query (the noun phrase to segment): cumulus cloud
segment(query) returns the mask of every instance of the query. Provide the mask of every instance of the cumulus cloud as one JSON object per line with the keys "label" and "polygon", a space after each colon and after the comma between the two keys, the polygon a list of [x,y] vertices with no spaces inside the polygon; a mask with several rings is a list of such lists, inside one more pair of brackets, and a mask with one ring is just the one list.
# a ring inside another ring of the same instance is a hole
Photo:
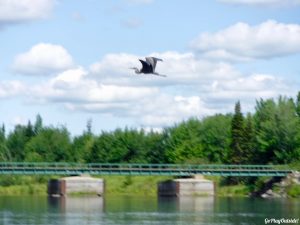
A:
{"label": "cumulus cloud", "polygon": [[38,85],[32,89],[34,92],[34,96],[47,99],[51,101],[90,103],[109,103],[113,102],[118,103],[132,101],[136,101],[137,99],[145,97],[150,95],[154,95],[157,89],[156,88],[140,87],[132,87],[124,85],[104,84],[92,79],[88,76],[87,71],[83,68],[79,67],[79,68],[67,70],[59,74],[42,85]]}
{"label": "cumulus cloud", "polygon": [[3,23],[17,23],[35,20],[37,19],[41,19],[47,17],[50,13],[55,4],[56,0],[1,0],[0,3],[0,24]]}
{"label": "cumulus cloud", "polygon": [[248,111],[252,111],[255,100],[262,98],[264,99],[269,98],[275,98],[279,95],[289,95],[296,93],[296,87],[290,84],[282,78],[275,77],[274,75],[266,74],[252,74],[248,76],[241,76],[240,78],[221,82],[217,80],[213,81],[210,89],[205,96],[205,101],[213,103],[216,109],[227,105],[227,107],[231,105],[233,101],[241,100],[246,107]]}
{"label": "cumulus cloud", "polygon": [[28,51],[20,54],[16,56],[13,64],[13,68],[14,72],[22,74],[31,75],[46,75],[50,74],[67,69],[73,66],[73,60],[71,56],[63,46],[46,43],[40,43],[35,45]]}
{"label": "cumulus cloud", "polygon": [[200,117],[220,113],[232,112],[234,104],[239,99],[243,104],[243,110],[252,111],[255,103],[254,99],[276,97],[280,94],[292,95],[296,93],[295,89],[283,79],[280,79],[273,75],[256,73],[252,74],[244,74],[226,63],[214,63],[198,58],[192,53],[165,52],[152,54],[165,60],[159,65],[159,71],[168,74],[167,78],[158,77],[149,75],[136,75],[127,67],[139,65],[138,56],[123,53],[106,55],[101,60],[87,68],[79,67],[66,70],[50,78],[47,82],[28,87],[32,103],[62,104],[68,110],[110,115],[119,118],[128,118],[137,125],[144,127],[160,127],[167,126],[190,117]]}
{"label": "cumulus cloud", "polygon": [[143,59],[143,57],[124,53],[116,54],[108,54],[98,62],[91,65],[90,70],[93,77],[100,80],[104,83],[125,84],[133,86],[147,85],[148,86],[158,86],[162,87],[178,85],[188,85],[203,84],[212,79],[226,80],[227,79],[233,79],[240,76],[239,72],[233,68],[230,64],[226,63],[212,62],[207,60],[199,59],[192,53],[165,52],[163,53],[151,53],[150,56],[154,56],[163,59],[163,62],[157,62],[156,71],[167,76],[167,78],[158,77],[149,75],[143,75],[135,74],[134,71],[129,69],[131,67],[136,67],[141,68],[141,64],[137,59]]}
{"label": "cumulus cloud", "polygon": [[300,52],[300,25],[296,24],[287,24],[281,23],[271,20],[270,20],[254,26],[241,22],[215,33],[202,33],[196,39],[191,42],[191,48],[203,57],[211,59],[218,59],[232,61],[238,61],[236,60],[244,61],[256,59],[260,58],[265,59],[283,56],[298,53]]}
{"label": "cumulus cloud", "polygon": [[230,4],[241,5],[255,6],[272,7],[289,7],[293,6],[300,5],[300,0],[261,0],[219,0],[217,1]]}

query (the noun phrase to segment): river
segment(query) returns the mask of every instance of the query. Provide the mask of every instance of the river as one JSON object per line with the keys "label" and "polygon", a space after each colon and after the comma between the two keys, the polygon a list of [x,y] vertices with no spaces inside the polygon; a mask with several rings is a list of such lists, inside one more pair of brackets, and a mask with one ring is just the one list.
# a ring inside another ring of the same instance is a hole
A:
{"label": "river", "polygon": [[27,196],[0,196],[0,224],[8,225],[15,224],[66,225],[100,224],[103,225],[140,225],[144,224],[159,225],[186,225],[222,225],[241,224],[246,225],[250,224],[261,225],[267,221],[275,223],[281,219],[298,219],[296,224],[300,224],[300,199],[256,199],[246,198],[194,197],[167,198],[149,197],[117,196],[95,197],[74,197],[58,198]]}

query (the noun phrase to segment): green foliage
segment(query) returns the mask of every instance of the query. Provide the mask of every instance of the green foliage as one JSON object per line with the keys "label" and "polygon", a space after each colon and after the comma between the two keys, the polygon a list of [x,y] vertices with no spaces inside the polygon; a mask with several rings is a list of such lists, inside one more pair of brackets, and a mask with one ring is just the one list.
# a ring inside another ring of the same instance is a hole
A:
{"label": "green foliage", "polygon": [[257,103],[256,112],[254,116],[257,135],[257,146],[260,156],[257,160],[260,163],[267,163],[284,164],[299,160],[300,156],[300,119],[296,112],[296,108],[292,99],[288,99],[280,96],[277,104],[273,99],[265,100],[261,100]]}
{"label": "green foliage", "polygon": [[244,153],[243,151],[244,157],[243,155],[244,163],[249,164],[254,164],[255,162],[256,145],[255,142],[255,134],[254,123],[252,115],[249,113],[248,113],[246,118],[244,131],[243,144],[242,144]]}
{"label": "green foliage", "polygon": [[75,137],[72,144],[72,156],[71,154],[72,161],[77,162],[86,163],[84,162],[89,162],[89,158],[91,154],[95,139],[93,135],[91,133],[87,132],[80,136]]}
{"label": "green foliage", "polygon": [[165,129],[164,134],[165,139],[164,142],[164,146],[166,149],[166,158],[169,163],[183,163],[191,159],[198,158],[203,158],[204,154],[200,136],[200,130],[201,122],[198,120],[193,118],[174,127]]}
{"label": "green foliage", "polygon": [[288,189],[287,193],[288,195],[289,196],[295,198],[296,198],[300,197],[300,185],[294,184],[292,184]]}
{"label": "green foliage", "polygon": [[25,153],[24,150],[26,143],[30,140],[31,136],[28,136],[32,134],[28,130],[32,127],[21,126],[23,125],[17,125],[12,133],[9,134],[7,141],[7,147],[10,149],[10,153],[12,157],[15,161],[23,161],[25,157]]}
{"label": "green foliage", "polygon": [[4,124],[3,124],[0,130],[0,161],[10,161],[11,159],[11,157],[9,149],[8,150],[7,145],[6,141],[7,143],[5,136],[5,128]]}
{"label": "green foliage", "polygon": [[297,116],[300,117],[300,92],[299,90],[295,103]]}
{"label": "green foliage", "polygon": [[240,184],[238,185],[220,186],[217,187],[217,190],[218,196],[224,196],[228,197],[233,196],[239,196],[244,197],[249,195],[250,190],[249,186],[243,185],[244,184]]}
{"label": "green foliage", "polygon": [[[256,104],[255,112],[246,116],[242,114],[240,101],[236,103],[234,113],[226,115],[218,114],[201,119],[192,118],[164,129],[160,132],[151,131],[147,132],[142,129],[133,129],[127,128],[119,129],[109,132],[102,132],[98,135],[92,134],[92,121],[88,119],[86,129],[81,135],[71,138],[67,129],[63,127],[44,126],[41,115],[37,115],[34,123],[28,121],[27,125],[18,125],[6,136],[4,124],[0,130],[0,161],[25,161],[38,162],[42,161],[53,162],[65,161],[69,162],[96,163],[190,163],[201,164],[206,163],[222,164],[226,163],[241,164],[287,164],[298,165],[300,158],[300,92],[295,100],[281,96],[277,100],[271,99],[260,99]],[[255,179],[245,179],[237,181],[254,184]]]}
{"label": "green foliage", "polygon": [[129,163],[147,163],[147,156],[149,151],[151,151],[152,145],[147,138],[145,132],[142,130],[136,130],[125,128],[125,130],[117,129],[113,132],[109,133],[104,131],[95,141],[91,149],[91,157],[89,158],[90,162],[103,162],[116,163],[120,162]]}
{"label": "green foliage", "polygon": [[244,118],[241,111],[241,106],[239,101],[238,101],[235,106],[235,112],[232,119],[231,128],[231,134],[232,138],[231,143],[231,149],[229,162],[232,164],[241,164],[245,161],[244,158],[244,149],[245,131]]}
{"label": "green foliage", "polygon": [[219,163],[223,163],[227,161],[228,155],[230,149],[231,133],[231,129],[230,131],[232,116],[230,115],[224,115],[218,114],[213,116],[207,117],[203,119],[200,129],[200,135],[202,146],[204,151],[204,155],[205,159],[209,162]]}
{"label": "green foliage", "polygon": [[36,116],[36,120],[34,126],[34,130],[33,130],[35,134],[38,134],[43,128],[43,123],[42,118],[39,114]]}
{"label": "green foliage", "polygon": [[70,147],[71,147],[69,134],[66,128],[58,128],[46,127],[41,129],[37,135],[29,140],[26,144],[25,149],[26,154],[25,161],[47,161],[51,162],[70,161],[71,157]]}
{"label": "green foliage", "polygon": [[145,157],[147,162],[150,163],[164,163],[167,161],[165,152],[166,150],[164,146],[165,137],[163,134],[152,131],[151,131],[145,135],[145,144],[144,146],[146,153]]}

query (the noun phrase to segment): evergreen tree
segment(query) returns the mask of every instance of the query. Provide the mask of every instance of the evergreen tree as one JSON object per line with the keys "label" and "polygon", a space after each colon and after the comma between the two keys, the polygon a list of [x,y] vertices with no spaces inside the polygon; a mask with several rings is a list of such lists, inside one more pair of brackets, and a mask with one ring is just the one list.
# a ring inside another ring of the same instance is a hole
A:
{"label": "evergreen tree", "polygon": [[25,133],[25,134],[28,139],[28,140],[32,138],[34,135],[35,137],[35,133],[32,125],[30,121],[29,120],[26,128]]}
{"label": "evergreen tree", "polygon": [[243,148],[244,152],[244,163],[250,164],[254,163],[253,164],[257,163],[255,161],[255,133],[252,115],[249,113],[248,113],[246,118],[244,132]]}
{"label": "evergreen tree", "polygon": [[43,129],[43,121],[41,116],[40,115],[39,113],[36,117],[35,123],[34,126],[34,133],[37,134]]}
{"label": "evergreen tree", "polygon": [[244,136],[245,132],[244,125],[244,118],[241,111],[241,106],[239,100],[235,105],[235,112],[232,119],[231,128],[231,134],[232,138],[231,143],[231,152],[229,162],[233,164],[240,164],[244,162],[244,148],[243,150],[244,145],[244,141],[245,137]]}
{"label": "evergreen tree", "polygon": [[85,132],[89,135],[92,135],[92,119],[89,119],[87,122],[86,127],[87,131]]}

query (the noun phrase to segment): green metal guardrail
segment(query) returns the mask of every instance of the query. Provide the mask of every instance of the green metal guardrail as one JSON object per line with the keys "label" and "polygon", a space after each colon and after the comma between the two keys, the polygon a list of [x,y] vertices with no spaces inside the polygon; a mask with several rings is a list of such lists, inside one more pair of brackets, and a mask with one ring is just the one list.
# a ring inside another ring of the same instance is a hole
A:
{"label": "green metal guardrail", "polygon": [[282,165],[278,166],[266,165],[214,165],[210,164],[206,165],[180,164],[127,164],[105,163],[89,163],[85,164],[81,163],[68,163],[60,162],[56,163],[40,162],[0,162],[0,174],[38,175],[77,175],[81,174],[102,175],[155,175],[178,176],[189,176],[197,174],[219,176],[285,176],[293,171],[286,166]]}

